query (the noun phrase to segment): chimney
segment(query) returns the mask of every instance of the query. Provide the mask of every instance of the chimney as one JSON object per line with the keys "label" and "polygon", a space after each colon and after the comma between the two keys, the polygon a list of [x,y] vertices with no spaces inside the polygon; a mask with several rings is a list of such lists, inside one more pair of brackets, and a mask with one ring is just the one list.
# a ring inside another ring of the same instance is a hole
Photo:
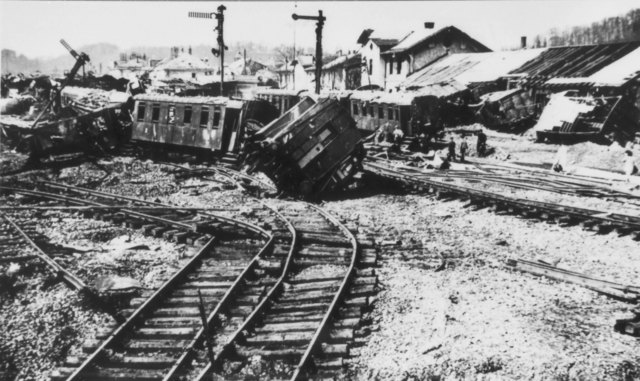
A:
{"label": "chimney", "polygon": [[521,36],[521,49],[526,49],[527,45],[527,37],[525,36]]}

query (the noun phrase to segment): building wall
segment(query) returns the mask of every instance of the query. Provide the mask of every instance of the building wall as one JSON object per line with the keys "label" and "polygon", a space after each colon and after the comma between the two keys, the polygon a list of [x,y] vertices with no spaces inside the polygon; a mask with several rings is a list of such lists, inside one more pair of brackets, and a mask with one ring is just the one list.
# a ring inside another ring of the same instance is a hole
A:
{"label": "building wall", "polygon": [[[385,69],[387,74],[386,80],[386,84],[385,89],[391,89],[395,87],[405,79],[409,74],[409,58],[405,56],[400,56],[399,60],[401,61],[400,66],[400,71],[398,74],[398,57],[392,60],[390,56],[385,56],[386,62]],[[390,70],[390,65],[393,67]]]}
{"label": "building wall", "polygon": [[385,62],[381,55],[379,46],[372,41],[370,41],[360,49],[360,53],[367,65],[367,71],[363,71],[361,81],[363,86],[370,84],[375,84],[381,87],[385,87]]}
{"label": "building wall", "polygon": [[398,55],[393,61],[393,74],[389,74],[389,62],[392,56],[384,56],[385,62],[385,68],[387,73],[386,88],[393,88],[403,81],[406,77],[414,72],[419,70],[445,54],[462,53],[485,52],[486,50],[480,48],[477,44],[466,38],[457,35],[455,36],[448,36],[447,46],[443,43],[444,36],[434,41],[414,47],[408,52],[403,52],[401,56],[402,63],[400,73],[397,72],[397,65]]}

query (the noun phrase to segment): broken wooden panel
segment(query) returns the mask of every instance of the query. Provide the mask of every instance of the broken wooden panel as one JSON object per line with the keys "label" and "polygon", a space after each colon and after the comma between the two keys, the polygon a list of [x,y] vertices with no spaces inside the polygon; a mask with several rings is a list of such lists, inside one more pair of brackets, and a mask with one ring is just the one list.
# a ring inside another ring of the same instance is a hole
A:
{"label": "broken wooden panel", "polygon": [[486,94],[481,97],[481,103],[477,109],[476,114],[478,121],[488,127],[503,130],[512,130],[531,127],[536,116],[538,107],[532,98],[529,91],[518,88],[507,90],[494,92]]}
{"label": "broken wooden panel", "polygon": [[596,140],[604,138],[606,134],[616,134],[617,130],[624,131],[624,127],[613,122],[617,117],[611,117],[622,111],[620,107],[622,96],[597,97],[591,96],[577,96],[570,90],[552,95],[550,100],[544,109],[537,123],[533,129],[536,133],[539,141],[547,140],[554,141],[573,141]]}
{"label": "broken wooden panel", "polygon": [[317,102],[310,98],[303,98],[300,103],[291,108],[285,115],[261,129],[252,139],[252,143],[247,145],[245,162],[254,170],[262,171],[274,181],[278,188],[288,193],[305,197],[312,197],[324,192],[335,190],[347,183],[359,167],[363,152],[360,134],[356,127],[355,122],[336,99],[323,99]]}

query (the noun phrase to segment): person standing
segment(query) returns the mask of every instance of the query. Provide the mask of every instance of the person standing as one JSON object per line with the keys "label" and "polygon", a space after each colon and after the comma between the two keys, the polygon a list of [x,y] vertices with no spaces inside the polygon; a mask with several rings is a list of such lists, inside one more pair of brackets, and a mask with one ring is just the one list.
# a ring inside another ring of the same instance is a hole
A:
{"label": "person standing", "polygon": [[478,134],[477,137],[476,151],[478,152],[478,156],[483,157],[485,156],[486,152],[486,145],[487,137],[483,130],[481,129]]}
{"label": "person standing", "polygon": [[450,140],[448,144],[448,151],[447,160],[451,162],[455,161],[455,151],[456,145],[453,137],[450,137]]}
{"label": "person standing", "polygon": [[466,138],[463,137],[462,141],[460,145],[460,160],[461,162],[465,162],[465,156],[468,149],[468,145],[466,141]]}

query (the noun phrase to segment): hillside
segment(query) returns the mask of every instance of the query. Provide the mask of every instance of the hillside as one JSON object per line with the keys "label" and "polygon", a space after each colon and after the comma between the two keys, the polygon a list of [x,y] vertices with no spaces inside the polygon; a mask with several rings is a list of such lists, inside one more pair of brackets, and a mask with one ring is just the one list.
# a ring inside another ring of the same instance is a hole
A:
{"label": "hillside", "polygon": [[610,17],[586,26],[577,26],[563,30],[553,29],[546,33],[536,36],[534,40],[534,47],[551,46],[576,45],[595,44],[640,40],[640,9],[635,9],[622,16]]}

